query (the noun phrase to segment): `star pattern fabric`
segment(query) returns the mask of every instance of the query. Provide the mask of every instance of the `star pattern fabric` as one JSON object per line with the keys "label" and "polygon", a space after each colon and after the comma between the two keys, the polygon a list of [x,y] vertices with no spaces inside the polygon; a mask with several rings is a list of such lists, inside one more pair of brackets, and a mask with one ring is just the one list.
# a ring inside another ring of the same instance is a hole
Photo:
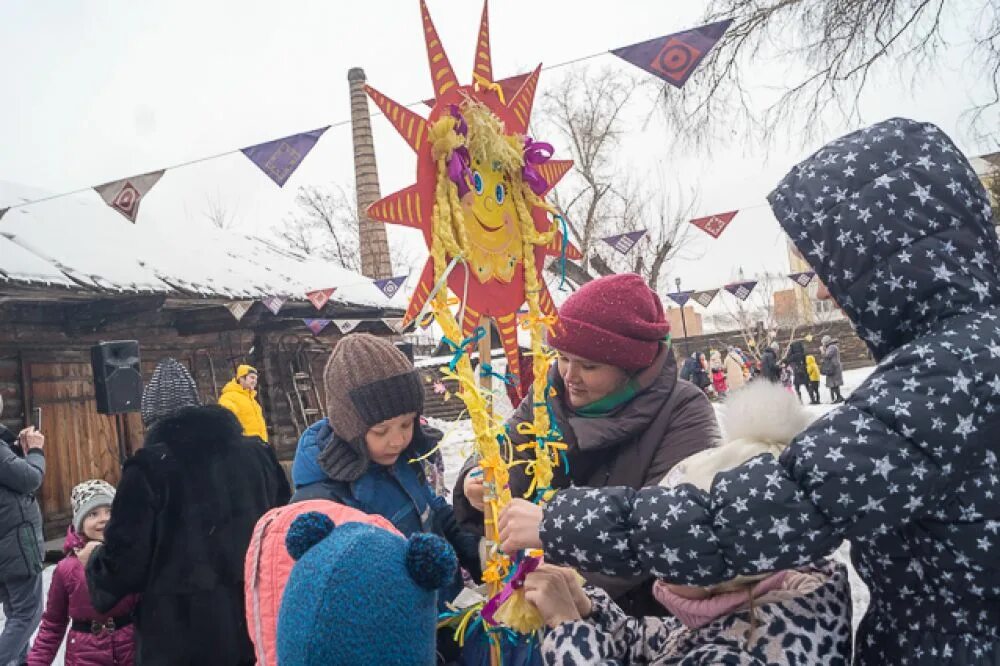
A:
{"label": "star pattern fabric", "polygon": [[871,590],[871,604],[859,631],[856,647],[858,664],[993,663],[1000,658],[1000,379],[1000,251],[986,196],[964,156],[936,126],[895,118],[834,141],[794,169],[769,197],[779,221],[853,322],[879,362],[874,374],[840,407],[800,434],[779,460],[765,455],[717,476],[709,494],[692,487],[562,491],[546,509],[542,530],[547,560],[616,575],[653,574],[675,582],[702,585],[816,562],[849,537],[856,567]]}

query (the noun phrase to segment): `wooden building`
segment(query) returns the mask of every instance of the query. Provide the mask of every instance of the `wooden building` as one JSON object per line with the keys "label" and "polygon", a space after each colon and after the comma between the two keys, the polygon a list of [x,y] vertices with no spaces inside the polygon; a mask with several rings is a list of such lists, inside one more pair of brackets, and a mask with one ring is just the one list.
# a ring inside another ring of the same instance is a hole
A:
{"label": "wooden building", "polygon": [[[261,372],[260,399],[278,457],[290,461],[300,430],[326,412],[320,372],[342,328],[395,336],[390,320],[401,317],[402,311],[363,276],[283,250],[265,241],[208,227],[172,235],[141,220],[134,227],[95,197],[68,197],[8,211],[0,220],[0,390],[5,404],[0,420],[15,432],[25,425],[33,408],[41,407],[48,470],[41,494],[47,539],[62,535],[70,517],[69,493],[74,484],[89,478],[120,479],[119,444],[127,454],[142,445],[143,429],[138,413],[116,417],[97,414],[90,358],[91,346],[102,340],[138,340],[143,378],[147,381],[158,360],[172,356],[190,367],[205,402],[214,402],[239,363],[252,363]],[[304,296],[307,291],[336,288],[323,310],[317,310]],[[335,320],[320,335],[313,335],[302,322],[306,317]],[[18,202],[18,197],[0,183],[0,209]],[[288,298],[276,315],[259,300],[274,296]],[[239,321],[227,308],[235,302],[253,305]]]}

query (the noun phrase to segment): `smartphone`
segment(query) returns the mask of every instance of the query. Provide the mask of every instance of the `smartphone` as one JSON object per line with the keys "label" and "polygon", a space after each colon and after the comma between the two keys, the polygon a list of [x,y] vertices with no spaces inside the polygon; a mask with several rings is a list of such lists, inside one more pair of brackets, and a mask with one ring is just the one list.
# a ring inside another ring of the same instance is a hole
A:
{"label": "smartphone", "polygon": [[37,430],[41,431],[42,413],[42,409],[39,407],[37,407],[32,410],[32,420],[31,425]]}

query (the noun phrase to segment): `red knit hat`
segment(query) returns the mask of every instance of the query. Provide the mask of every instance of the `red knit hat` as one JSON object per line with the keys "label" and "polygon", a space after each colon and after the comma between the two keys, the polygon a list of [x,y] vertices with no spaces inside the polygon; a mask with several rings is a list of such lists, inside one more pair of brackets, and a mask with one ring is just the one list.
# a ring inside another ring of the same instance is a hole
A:
{"label": "red knit hat", "polygon": [[553,348],[596,362],[612,365],[630,371],[640,370],[650,366],[659,351],[659,343],[665,339],[670,330],[661,301],[640,276],[635,274],[621,274],[604,277],[586,284],[568,298],[559,310],[559,320],[548,340]]}

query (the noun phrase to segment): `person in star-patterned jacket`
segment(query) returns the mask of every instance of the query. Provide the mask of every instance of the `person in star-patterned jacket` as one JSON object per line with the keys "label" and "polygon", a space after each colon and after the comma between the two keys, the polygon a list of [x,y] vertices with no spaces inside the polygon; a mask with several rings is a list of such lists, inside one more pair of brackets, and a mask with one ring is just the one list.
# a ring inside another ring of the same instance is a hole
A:
{"label": "person in star-patterned jacket", "polygon": [[1000,251],[987,196],[965,157],[937,126],[894,118],[833,141],[791,171],[769,197],[774,214],[858,330],[879,363],[873,374],[843,405],[801,433],[778,460],[764,455],[718,476],[708,494],[688,485],[640,489],[562,490],[538,518],[514,505],[501,519],[507,550],[534,541],[545,547],[547,561],[620,576],[649,573],[681,584],[707,585],[733,577],[807,565],[822,559],[848,537],[859,573],[871,589],[871,604],[856,638],[857,664],[1000,664],[1000,376]]}

